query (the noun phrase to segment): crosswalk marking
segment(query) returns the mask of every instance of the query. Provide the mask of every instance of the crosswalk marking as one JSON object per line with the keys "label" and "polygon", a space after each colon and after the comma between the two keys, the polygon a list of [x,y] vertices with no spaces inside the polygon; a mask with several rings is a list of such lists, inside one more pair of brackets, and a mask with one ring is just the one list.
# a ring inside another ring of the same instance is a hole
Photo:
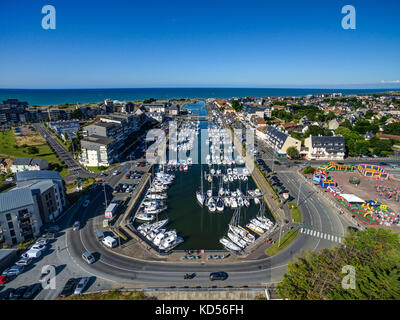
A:
{"label": "crosswalk marking", "polygon": [[310,236],[316,237],[330,241],[335,242],[342,243],[342,239],[340,236],[336,236],[318,231],[306,228],[301,228],[300,231],[300,233],[302,233],[306,234]]}

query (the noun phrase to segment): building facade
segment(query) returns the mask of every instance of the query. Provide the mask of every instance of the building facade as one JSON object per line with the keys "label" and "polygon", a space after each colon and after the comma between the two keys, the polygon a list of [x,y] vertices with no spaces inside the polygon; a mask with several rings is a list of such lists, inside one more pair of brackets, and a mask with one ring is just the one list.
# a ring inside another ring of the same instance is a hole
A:
{"label": "building facade", "polygon": [[11,172],[13,173],[25,171],[46,170],[47,170],[49,166],[47,161],[43,160],[44,159],[23,158],[17,158],[17,159],[13,161],[12,165],[10,167]]}
{"label": "building facade", "polygon": [[281,131],[276,127],[272,125],[269,125],[266,130],[264,135],[266,138],[265,140],[267,143],[274,151],[278,156],[282,157],[287,155],[287,149],[291,147],[296,148],[300,154],[301,146],[301,141],[294,138],[284,132]]}
{"label": "building facade", "polygon": [[306,138],[304,143],[306,152],[305,156],[309,160],[343,160],[345,155],[345,141],[343,136],[311,136]]}

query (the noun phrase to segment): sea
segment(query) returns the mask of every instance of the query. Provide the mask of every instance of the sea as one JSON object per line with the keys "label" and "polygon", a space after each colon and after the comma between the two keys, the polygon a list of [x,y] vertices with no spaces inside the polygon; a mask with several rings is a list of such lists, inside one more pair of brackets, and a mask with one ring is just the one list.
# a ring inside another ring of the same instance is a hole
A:
{"label": "sea", "polygon": [[335,93],[350,94],[367,94],[391,91],[394,89],[316,89],[280,88],[203,88],[143,88],[99,89],[0,89],[0,102],[7,99],[12,98],[27,102],[31,105],[35,105],[42,106],[51,105],[99,102],[109,99],[123,101],[127,101],[142,100],[151,98],[160,99],[185,98],[195,99],[206,98],[219,98],[224,99],[232,97],[245,97],[249,96],[256,97],[300,96],[311,94]]}

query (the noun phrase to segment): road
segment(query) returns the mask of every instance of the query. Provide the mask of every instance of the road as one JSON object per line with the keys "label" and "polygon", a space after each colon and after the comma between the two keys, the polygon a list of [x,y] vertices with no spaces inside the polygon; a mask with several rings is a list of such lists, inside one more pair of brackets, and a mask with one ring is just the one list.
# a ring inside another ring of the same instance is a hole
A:
{"label": "road", "polygon": [[[300,233],[294,241],[283,251],[272,257],[266,257],[261,259],[227,263],[204,263],[153,261],[147,261],[120,255],[105,247],[96,239],[93,221],[95,217],[104,214],[104,199],[103,188],[99,185],[94,189],[86,194],[86,198],[90,200],[88,208],[82,208],[79,204],[72,214],[64,215],[58,223],[62,230],[46,255],[41,259],[34,266],[11,282],[7,286],[14,287],[35,282],[43,265],[52,264],[57,266],[57,290],[43,290],[36,299],[55,299],[58,295],[66,281],[70,277],[88,276],[92,278],[89,290],[106,289],[113,287],[133,286],[142,287],[198,286],[207,287],[212,285],[255,286],[271,284],[279,282],[285,273],[287,264],[294,256],[299,256],[301,249],[319,250],[337,245],[339,241],[335,241],[325,235],[343,236],[349,224],[322,200],[321,196],[306,183],[298,184],[301,180],[295,170],[284,165],[275,165],[272,150],[260,145],[265,151],[263,157],[268,166],[274,167],[277,175],[293,197],[298,198],[299,206],[303,216],[303,228],[311,229],[315,234]],[[128,162],[116,168],[121,172],[116,177],[111,174],[104,177],[105,183],[113,187],[123,178],[124,168],[131,168],[132,164]],[[216,271],[227,271],[230,277],[224,282],[216,283],[209,280],[209,273]],[[82,260],[81,256],[84,251],[93,252],[97,260],[94,264],[89,265]],[[188,272],[196,272],[196,277],[188,282],[183,279],[183,275]],[[73,232],[71,225],[77,220],[81,221],[81,229]],[[106,198],[112,198],[110,192]]]}
{"label": "road", "polygon": [[57,140],[54,136],[49,133],[47,129],[38,123],[33,125],[37,130],[44,138],[53,149],[56,153],[59,158],[64,162],[71,174],[67,179],[73,179],[79,176],[82,178],[95,177],[98,175],[88,171],[88,170],[84,168],[73,158],[72,154],[65,149]]}

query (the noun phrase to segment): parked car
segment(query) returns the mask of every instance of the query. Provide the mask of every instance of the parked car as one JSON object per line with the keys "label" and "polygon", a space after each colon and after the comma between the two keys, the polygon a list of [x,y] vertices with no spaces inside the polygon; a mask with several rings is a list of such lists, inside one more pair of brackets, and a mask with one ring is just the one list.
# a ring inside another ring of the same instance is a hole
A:
{"label": "parked car", "polygon": [[49,226],[48,229],[47,227],[45,231],[49,233],[57,233],[61,230],[60,229],[58,225],[51,225],[53,226]]}
{"label": "parked car", "polygon": [[37,295],[42,289],[42,285],[39,283],[35,283],[28,287],[28,288],[25,292],[22,297],[22,299],[26,300],[30,300],[34,299]]}
{"label": "parked car", "polygon": [[42,245],[47,245],[49,243],[49,239],[47,238],[42,238],[38,239],[35,243],[35,244]]}
{"label": "parked car", "polygon": [[17,276],[21,274],[24,270],[24,268],[23,266],[15,265],[11,267],[6,269],[7,270],[3,271],[2,275],[7,276]]}
{"label": "parked car", "polygon": [[32,263],[33,262],[33,258],[31,257],[25,257],[27,258],[22,258],[16,262],[16,265],[21,266],[26,266]]}
{"label": "parked car", "polygon": [[28,251],[22,254],[21,257],[22,258],[37,258],[41,256],[42,252],[42,250],[28,250]]}
{"label": "parked car", "polygon": [[104,239],[104,235],[103,231],[99,230],[96,232],[96,236],[99,241],[102,241]]}
{"label": "parked car", "polygon": [[16,276],[14,275],[9,275],[11,276],[5,275],[1,275],[0,278],[0,285],[4,285],[9,282],[13,280]]}
{"label": "parked car", "polygon": [[62,297],[66,297],[74,293],[75,288],[78,282],[78,280],[74,278],[70,278],[66,283],[64,287],[59,296]]}
{"label": "parked car", "polygon": [[46,239],[50,240],[51,239],[55,239],[56,237],[57,236],[53,233],[44,233],[41,237],[42,239]]}
{"label": "parked car", "polygon": [[228,278],[228,274],[225,272],[212,272],[209,277],[211,281],[218,280],[226,280]]}
{"label": "parked car", "polygon": [[94,259],[93,255],[88,252],[84,252],[82,255],[83,260],[84,260],[89,264],[91,264],[95,262],[95,257]]}
{"label": "parked car", "polygon": [[85,289],[89,281],[89,277],[84,277],[80,279],[74,291],[74,294],[81,294]]}
{"label": "parked car", "polygon": [[9,300],[10,296],[15,290],[14,288],[8,288],[4,290],[5,291],[0,292],[0,300]]}
{"label": "parked car", "polygon": [[27,286],[25,285],[18,288],[14,291],[10,293],[9,298],[11,300],[17,300],[21,299],[26,290],[30,287]]}
{"label": "parked car", "polygon": [[30,249],[30,250],[34,250],[43,251],[47,249],[47,245],[41,244],[34,244]]}
{"label": "parked car", "polygon": [[73,230],[76,231],[80,229],[80,221],[75,221],[77,222],[74,222],[73,226]]}
{"label": "parked car", "polygon": [[112,248],[116,247],[118,243],[116,239],[110,236],[106,236],[108,237],[105,237],[102,241],[103,244],[110,248]]}

